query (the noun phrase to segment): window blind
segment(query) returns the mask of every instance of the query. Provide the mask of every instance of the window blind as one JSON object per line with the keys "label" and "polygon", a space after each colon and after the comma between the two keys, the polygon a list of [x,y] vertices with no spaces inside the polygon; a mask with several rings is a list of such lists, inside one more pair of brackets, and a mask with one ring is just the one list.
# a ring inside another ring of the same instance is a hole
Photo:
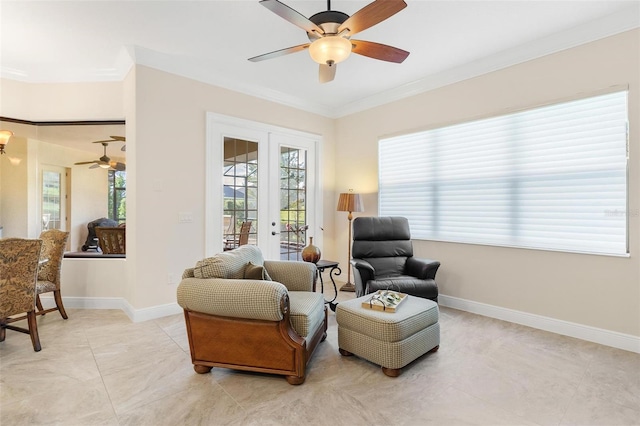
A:
{"label": "window blind", "polygon": [[619,255],[627,253],[627,91],[621,91],[417,133],[379,140],[379,215],[384,216],[404,216],[409,219],[413,238],[590,253]]}

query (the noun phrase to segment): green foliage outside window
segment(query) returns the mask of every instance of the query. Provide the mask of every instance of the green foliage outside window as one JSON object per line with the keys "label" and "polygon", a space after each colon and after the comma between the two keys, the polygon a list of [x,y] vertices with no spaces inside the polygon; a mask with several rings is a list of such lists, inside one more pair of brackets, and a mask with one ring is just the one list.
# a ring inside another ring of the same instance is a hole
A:
{"label": "green foliage outside window", "polygon": [[108,196],[108,218],[115,220],[119,223],[123,223],[126,222],[126,171],[120,171],[110,170],[108,178],[109,185]]}

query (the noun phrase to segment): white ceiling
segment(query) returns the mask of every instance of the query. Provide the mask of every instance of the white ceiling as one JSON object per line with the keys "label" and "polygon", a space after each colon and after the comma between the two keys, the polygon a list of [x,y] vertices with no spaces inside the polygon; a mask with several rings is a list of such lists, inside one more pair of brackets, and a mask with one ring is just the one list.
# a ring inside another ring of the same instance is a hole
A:
{"label": "white ceiling", "polygon": [[[332,117],[337,117],[497,69],[640,26],[640,0],[541,1],[513,0],[505,1],[407,0],[408,7],[385,21],[360,33],[354,38],[387,44],[412,52],[402,65],[384,62],[354,54],[338,66],[335,81],[325,84],[318,83],[318,68],[305,51],[257,63],[248,62],[249,57],[308,42],[305,32],[271,12],[254,0],[218,1],[3,1],[0,5],[0,75],[5,78],[29,82],[120,81],[134,62]],[[306,17],[326,9],[326,1],[282,0]],[[363,1],[332,0],[332,8],[351,15],[370,2]]]}

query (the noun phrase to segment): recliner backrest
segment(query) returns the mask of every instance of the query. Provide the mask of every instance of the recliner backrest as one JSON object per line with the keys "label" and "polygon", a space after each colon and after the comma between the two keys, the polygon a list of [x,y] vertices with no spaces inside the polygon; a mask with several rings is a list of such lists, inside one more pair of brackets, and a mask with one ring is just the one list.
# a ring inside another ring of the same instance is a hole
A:
{"label": "recliner backrest", "polygon": [[353,238],[352,257],[366,260],[375,268],[377,276],[388,276],[404,274],[406,259],[413,256],[413,249],[408,220],[403,217],[359,217],[353,220]]}

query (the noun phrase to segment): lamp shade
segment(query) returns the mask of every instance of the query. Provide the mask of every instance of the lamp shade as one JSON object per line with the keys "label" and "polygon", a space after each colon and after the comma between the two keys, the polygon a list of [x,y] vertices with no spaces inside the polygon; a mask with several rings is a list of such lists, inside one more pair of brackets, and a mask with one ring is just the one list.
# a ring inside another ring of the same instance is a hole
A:
{"label": "lamp shade", "polygon": [[338,200],[337,211],[358,212],[364,211],[364,206],[360,194],[351,192],[347,193],[341,193]]}
{"label": "lamp shade", "polygon": [[2,145],[6,145],[9,141],[9,139],[13,136],[13,132],[12,132],[8,130],[0,130],[0,144]]}
{"label": "lamp shade", "polygon": [[351,52],[352,46],[350,41],[340,36],[326,36],[314,41],[309,47],[309,51],[310,55],[314,61],[320,64],[336,64],[347,59]]}
{"label": "lamp shade", "polygon": [[5,145],[8,144],[9,140],[13,135],[13,132],[6,130],[0,130],[0,154],[4,154],[5,152]]}

